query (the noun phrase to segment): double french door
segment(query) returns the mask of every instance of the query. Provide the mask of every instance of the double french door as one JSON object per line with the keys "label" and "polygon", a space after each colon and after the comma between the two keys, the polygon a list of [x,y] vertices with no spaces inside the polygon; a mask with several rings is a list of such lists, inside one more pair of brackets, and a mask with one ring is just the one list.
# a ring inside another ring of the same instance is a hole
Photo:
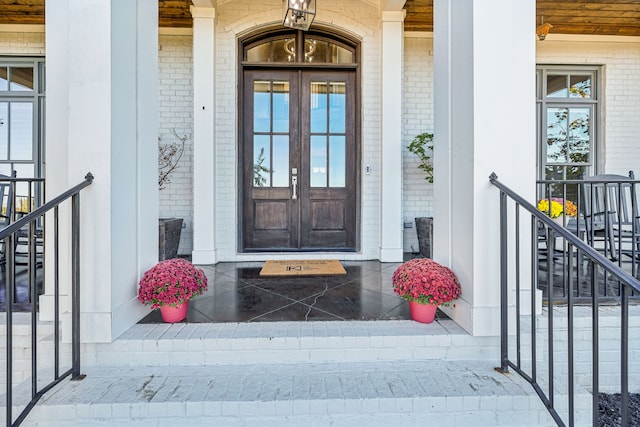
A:
{"label": "double french door", "polygon": [[242,205],[242,249],[246,251],[261,250],[356,250],[358,218],[357,191],[359,179],[358,152],[355,130],[355,71],[324,71],[300,70],[244,70],[243,88],[242,175],[243,186]]}

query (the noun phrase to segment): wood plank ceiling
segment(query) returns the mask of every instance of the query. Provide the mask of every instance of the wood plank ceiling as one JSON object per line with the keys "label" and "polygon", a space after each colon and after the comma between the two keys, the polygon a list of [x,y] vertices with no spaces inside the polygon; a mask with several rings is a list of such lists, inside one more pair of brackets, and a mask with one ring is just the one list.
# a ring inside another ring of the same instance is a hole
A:
{"label": "wood plank ceiling", "polygon": [[[544,22],[552,24],[551,34],[578,34],[603,35],[640,36],[640,0],[537,0],[536,25],[540,25],[544,15]],[[45,0],[0,0],[0,24],[44,24],[44,8]],[[158,0],[160,27],[191,27],[192,23],[189,8],[192,0]],[[407,11],[405,31],[433,31],[433,0],[407,0],[405,7]],[[322,8],[321,0],[317,7]]]}

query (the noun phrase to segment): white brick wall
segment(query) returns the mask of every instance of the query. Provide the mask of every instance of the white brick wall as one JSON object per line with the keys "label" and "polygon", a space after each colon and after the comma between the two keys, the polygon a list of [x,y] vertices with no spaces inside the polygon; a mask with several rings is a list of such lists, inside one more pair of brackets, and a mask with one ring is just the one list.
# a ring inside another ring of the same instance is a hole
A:
{"label": "white brick wall", "polygon": [[31,56],[35,55],[40,56],[44,56],[45,52],[45,32],[4,32],[0,31],[0,55],[19,56],[23,55],[27,56]]}
{"label": "white brick wall", "polygon": [[433,132],[434,114],[433,92],[434,86],[433,39],[431,35],[424,35],[417,33],[413,33],[404,38],[404,55],[405,61],[403,83],[403,221],[412,223],[412,228],[404,229],[403,244],[405,252],[418,251],[418,243],[414,218],[421,216],[433,216],[433,185],[425,180],[425,174],[417,167],[419,163],[417,156],[409,152],[406,147],[416,135],[425,132]]}
{"label": "white brick wall", "polygon": [[159,136],[162,143],[177,141],[171,130],[174,129],[178,135],[188,137],[184,153],[176,170],[170,176],[170,183],[159,192],[160,217],[178,217],[184,219],[179,250],[179,254],[190,254],[193,246],[193,137],[193,99],[192,36],[180,36],[160,35],[159,40]]}
{"label": "white brick wall", "polygon": [[[216,173],[216,237],[221,261],[245,259],[237,253],[236,236],[238,212],[237,201],[238,188],[237,181],[237,37],[260,26],[279,23],[281,18],[281,2],[276,0],[260,2],[246,0],[220,4],[216,11]],[[356,1],[348,2],[326,0],[316,16],[316,23],[328,23],[342,30],[362,39],[362,146],[362,165],[370,164],[373,172],[369,175],[362,174],[362,187],[361,191],[362,211],[361,244],[363,254],[354,256],[363,259],[377,258],[380,232],[379,185],[380,160],[379,153],[380,129],[379,109],[380,103],[379,81],[380,69],[380,30],[379,11],[369,3]]]}

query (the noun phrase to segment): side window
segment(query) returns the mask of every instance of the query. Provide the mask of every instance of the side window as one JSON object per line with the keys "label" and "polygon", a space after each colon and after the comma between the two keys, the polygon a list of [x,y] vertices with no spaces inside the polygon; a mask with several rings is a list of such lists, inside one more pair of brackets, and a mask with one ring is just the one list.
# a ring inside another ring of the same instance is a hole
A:
{"label": "side window", "polygon": [[538,179],[578,179],[597,173],[597,164],[599,144],[595,133],[598,127],[599,107],[598,79],[599,71],[597,67],[574,67],[541,66],[537,67],[537,112],[538,166]]}
{"label": "side window", "polygon": [[45,95],[44,78],[44,60],[31,58],[0,58],[0,174],[10,176],[14,170],[19,178],[43,177],[43,146]]}

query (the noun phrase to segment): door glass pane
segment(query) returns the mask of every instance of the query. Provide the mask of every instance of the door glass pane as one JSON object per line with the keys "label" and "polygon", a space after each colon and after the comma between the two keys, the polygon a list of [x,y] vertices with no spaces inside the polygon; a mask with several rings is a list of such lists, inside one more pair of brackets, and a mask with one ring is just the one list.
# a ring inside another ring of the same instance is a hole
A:
{"label": "door glass pane", "polygon": [[11,67],[11,77],[9,85],[11,91],[28,91],[33,90],[34,86],[34,82],[33,67],[24,68],[20,67]]}
{"label": "door glass pane", "polygon": [[277,40],[273,42],[273,62],[294,62],[296,59],[296,49],[295,38],[290,38],[286,39]]}
{"label": "door glass pane", "polygon": [[570,75],[570,84],[569,97],[574,98],[591,98],[591,80],[590,76],[586,75]]}
{"label": "door glass pane", "polygon": [[266,81],[254,81],[254,132],[270,132],[271,108],[270,86],[270,82]]}
{"label": "door glass pane", "polygon": [[547,75],[547,97],[558,98],[566,98],[568,94],[567,83],[566,75]]}
{"label": "door glass pane", "polygon": [[267,42],[253,47],[247,50],[247,61],[252,62],[268,62],[270,58],[270,49],[271,43]]}
{"label": "door glass pane", "polygon": [[289,82],[285,81],[283,82],[273,82],[273,132],[282,132],[289,133]]}
{"label": "door glass pane", "polygon": [[327,133],[327,84],[324,82],[311,82],[310,117],[310,131],[313,133]]}
{"label": "door glass pane", "polygon": [[562,163],[566,162],[567,156],[567,149],[566,145],[568,124],[568,109],[562,108],[547,108],[547,142],[546,146],[547,158],[547,163]]}
{"label": "door glass pane", "polygon": [[569,130],[568,134],[569,152],[569,162],[574,163],[585,163],[589,162],[590,141],[590,108],[570,108],[568,122]]}
{"label": "door glass pane", "polygon": [[0,91],[7,91],[8,89],[8,68],[6,67],[0,67]]}
{"label": "door glass pane", "polygon": [[10,134],[10,156],[11,160],[32,160],[33,138],[33,107],[32,103],[14,102],[9,104],[9,110],[10,118],[9,122]]}
{"label": "door glass pane", "polygon": [[254,141],[253,172],[253,181],[254,187],[270,187],[270,159],[271,155],[270,148],[270,139],[269,135],[254,135]]}
{"label": "door glass pane", "polygon": [[9,125],[8,118],[9,104],[6,102],[0,102],[0,160],[8,160],[8,131]]}
{"label": "door glass pane", "polygon": [[288,187],[289,183],[289,139],[288,135],[273,135],[273,146],[272,173],[273,187]]}
{"label": "door glass pane", "polygon": [[310,145],[310,187],[327,187],[327,140],[325,135],[319,136],[311,136]]}
{"label": "door glass pane", "polygon": [[325,63],[327,56],[328,44],[327,42],[313,39],[305,39],[305,62]]}
{"label": "door glass pane", "polygon": [[329,170],[329,187],[345,187],[346,165],[345,136],[330,136],[329,157],[330,161]]}
{"label": "door glass pane", "polygon": [[333,63],[341,63],[339,64],[353,63],[353,52],[342,47],[331,44],[331,53],[330,62]]}
{"label": "door glass pane", "polygon": [[346,113],[346,84],[342,82],[338,83],[330,83],[330,122],[329,131],[332,133],[345,133]]}

